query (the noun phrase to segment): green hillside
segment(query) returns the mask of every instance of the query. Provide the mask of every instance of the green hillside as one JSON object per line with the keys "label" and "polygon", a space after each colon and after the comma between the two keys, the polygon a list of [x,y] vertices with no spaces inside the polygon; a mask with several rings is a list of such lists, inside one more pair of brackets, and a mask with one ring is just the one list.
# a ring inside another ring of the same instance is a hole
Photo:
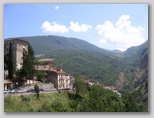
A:
{"label": "green hillside", "polygon": [[75,77],[77,76],[81,76],[86,79],[88,79],[95,82],[99,82],[104,85],[111,86],[115,86],[120,92],[124,93],[127,91],[132,92],[137,99],[138,97],[138,101],[142,101],[146,103],[147,106],[148,104],[148,40],[144,43],[139,46],[132,47],[122,53],[117,53],[117,51],[114,53],[110,51],[107,51],[80,39],[63,37],[57,36],[34,36],[32,37],[19,37],[17,38],[29,41],[34,50],[36,55],[39,54],[43,55],[39,58],[45,58],[49,57],[54,59],[54,63],[56,63],[57,68],[61,68],[66,72],[70,74]]}
{"label": "green hillside", "polygon": [[148,105],[148,48],[146,48],[142,51],[141,51],[138,61],[136,59],[135,63],[136,65],[135,69],[133,73],[133,78],[131,82],[133,87],[133,91],[132,91],[135,97],[138,98],[138,101],[142,101]]}
{"label": "green hillside", "polygon": [[40,93],[40,95],[39,99],[37,99],[35,94],[28,95],[10,96],[6,96],[4,99],[4,112],[147,112],[147,111],[146,107],[142,104],[141,103],[137,103],[135,98],[131,94],[127,94],[122,97],[120,97],[115,93],[109,90],[103,89],[102,87],[94,85],[92,86],[86,87],[84,84],[84,93],[82,88],[82,94],[80,93],[76,95],[75,91],[71,92],[58,92],[44,93]]}
{"label": "green hillside", "polygon": [[[128,73],[129,69],[125,69],[131,67],[128,67],[123,58],[122,55],[108,51],[107,51],[80,39],[73,38],[69,38],[56,36],[35,36],[33,37],[19,37],[17,38],[29,41],[35,52],[35,54],[40,54],[44,55],[40,58],[47,58],[45,57],[53,58],[58,68],[63,68],[63,70],[70,74],[74,76],[83,76],[88,79],[94,81],[98,81],[103,84],[106,85],[113,85],[118,77],[119,73],[125,71],[124,73]],[[130,76],[129,74],[127,75]]]}
{"label": "green hillside", "polygon": [[[134,66],[135,61],[139,59],[139,54],[143,51],[142,48],[147,47],[146,43],[140,46],[136,47],[132,47],[122,54],[123,53],[115,53],[100,48],[85,41],[75,38],[70,38],[57,36],[53,36],[49,35],[51,36],[43,36],[23,37],[19,37],[17,38],[29,41],[34,50],[36,55],[38,54],[42,54],[42,58],[47,58],[45,57],[53,58],[58,68],[62,68],[68,73],[69,73],[74,76],[84,76],[84,77],[93,81],[98,81],[103,84],[106,85],[117,85],[117,88],[121,89],[124,85],[124,83],[130,82],[133,77],[132,73],[135,69],[136,66]],[[138,52],[137,54],[135,53]]]}
{"label": "green hillside", "polygon": [[48,57],[54,58],[56,60],[54,60],[57,65],[57,66],[62,68],[67,72],[74,76],[83,76],[87,79],[94,81],[97,81],[105,85],[113,85],[118,77],[119,73],[122,72],[126,73],[130,73],[128,69],[128,68],[132,68],[128,65],[126,64],[124,59],[119,57],[111,56],[104,55],[98,52],[93,51],[79,50],[72,50],[68,51],[63,51],[59,52],[57,51],[58,54],[54,54]]}
{"label": "green hillside", "polygon": [[98,47],[83,40],[75,38],[70,38],[58,36],[48,35],[50,36],[40,36],[24,37],[18,37],[16,38],[22,39],[28,41],[29,41],[29,42],[32,46],[35,52],[35,54],[49,54],[55,51],[60,50],[81,50],[79,49],[86,50],[93,50],[104,53],[109,53],[111,52],[102,49]]}

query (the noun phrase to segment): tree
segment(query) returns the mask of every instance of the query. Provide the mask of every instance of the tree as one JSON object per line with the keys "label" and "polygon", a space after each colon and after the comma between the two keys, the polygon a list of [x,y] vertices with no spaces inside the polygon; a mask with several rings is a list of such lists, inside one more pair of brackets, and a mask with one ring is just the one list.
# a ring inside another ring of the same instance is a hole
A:
{"label": "tree", "polygon": [[39,97],[39,87],[36,83],[34,86],[35,91],[37,95],[37,100]]}
{"label": "tree", "polygon": [[34,57],[34,51],[30,44],[28,42],[28,54],[32,57]]}
{"label": "tree", "polygon": [[124,98],[123,96],[124,104],[125,106],[124,111],[129,112],[135,112],[140,111],[138,109],[138,105],[136,99],[133,95],[132,93],[125,93]]}
{"label": "tree", "polygon": [[24,77],[25,77],[30,80],[33,79],[34,71],[34,65],[33,67],[34,63],[34,58],[35,60],[34,56],[34,52],[31,46],[30,45],[29,43],[28,46],[28,51],[30,52],[23,52],[23,65],[21,71],[21,72],[23,76]]}
{"label": "tree", "polygon": [[36,75],[38,81],[42,81],[42,78],[46,76],[45,75],[44,71],[37,71],[35,75]]}
{"label": "tree", "polygon": [[14,69],[13,64],[14,66],[13,61],[13,56],[12,47],[12,43],[10,43],[9,50],[8,63],[8,76],[11,81],[13,78]]}
{"label": "tree", "polygon": [[73,84],[73,88],[75,89],[76,93],[76,98],[79,94],[83,95],[87,90],[87,86],[85,82],[79,77],[75,78],[75,80]]}

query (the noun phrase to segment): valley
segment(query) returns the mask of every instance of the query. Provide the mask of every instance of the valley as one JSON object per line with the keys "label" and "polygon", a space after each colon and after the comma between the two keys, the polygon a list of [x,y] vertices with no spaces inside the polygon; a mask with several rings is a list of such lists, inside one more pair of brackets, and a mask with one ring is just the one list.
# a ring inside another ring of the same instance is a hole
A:
{"label": "valley", "polygon": [[85,41],[79,39],[56,36],[50,36],[45,36],[23,37],[17,37],[21,39],[28,41],[33,48],[35,53],[35,55],[39,55],[35,58],[39,59],[48,58],[52,58],[54,63],[56,64],[57,68],[63,68],[64,71],[71,74],[72,76],[76,77],[80,76],[83,78],[92,82],[98,82],[103,85],[106,86],[113,86],[117,88],[115,89],[118,89],[122,95],[127,92],[134,94],[139,102],[144,102],[147,106],[148,104],[148,40],[144,43],[138,46],[132,47],[128,49],[124,52],[120,52],[116,50],[115,51],[115,52],[102,49]]}

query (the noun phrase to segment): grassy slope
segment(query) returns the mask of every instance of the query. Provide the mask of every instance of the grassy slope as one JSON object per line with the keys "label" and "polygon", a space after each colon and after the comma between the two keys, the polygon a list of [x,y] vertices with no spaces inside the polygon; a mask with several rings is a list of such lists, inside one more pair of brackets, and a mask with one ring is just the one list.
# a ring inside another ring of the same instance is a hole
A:
{"label": "grassy slope", "polygon": [[141,103],[138,104],[133,96],[129,95],[125,97],[120,97],[112,91],[100,88],[100,87],[93,86],[90,90],[89,92],[85,92],[82,96],[81,94],[77,96],[73,93],[68,93],[64,92],[58,93],[48,93],[40,94],[40,98],[36,100],[36,96],[35,94],[31,95],[19,96],[13,96],[5,97],[4,100],[4,112],[113,112],[136,111],[147,111],[147,108]]}
{"label": "grassy slope", "polygon": [[[5,97],[4,100],[4,111],[7,112],[33,112],[44,111],[42,110],[46,111],[48,109],[44,109],[49,107],[51,107],[47,105],[55,104],[53,103],[62,101],[61,108],[62,106],[64,110],[66,106],[67,107],[69,103],[68,98],[66,93],[59,94],[57,93],[49,93],[47,94],[40,94],[40,98],[38,99],[37,99],[35,94],[28,96],[29,95],[25,96],[21,97],[22,96],[13,96]],[[54,112],[54,109],[53,110]]]}

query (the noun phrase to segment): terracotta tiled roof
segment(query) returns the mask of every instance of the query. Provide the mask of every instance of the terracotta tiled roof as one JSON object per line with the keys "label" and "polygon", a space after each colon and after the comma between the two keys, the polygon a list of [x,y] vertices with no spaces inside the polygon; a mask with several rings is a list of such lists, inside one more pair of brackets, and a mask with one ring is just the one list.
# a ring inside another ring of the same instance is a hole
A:
{"label": "terracotta tiled roof", "polygon": [[58,74],[67,74],[61,69],[57,70],[52,70]]}

